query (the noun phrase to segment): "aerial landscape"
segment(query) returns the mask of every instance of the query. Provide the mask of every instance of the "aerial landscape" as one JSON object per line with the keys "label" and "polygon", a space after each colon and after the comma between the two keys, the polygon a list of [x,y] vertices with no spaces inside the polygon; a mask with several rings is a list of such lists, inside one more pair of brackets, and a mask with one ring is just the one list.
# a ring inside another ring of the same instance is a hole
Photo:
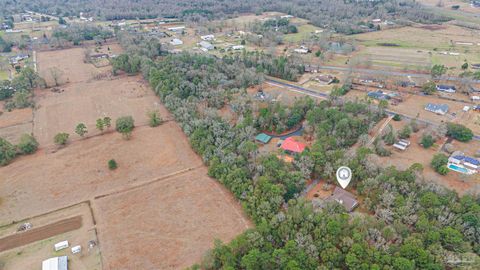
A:
{"label": "aerial landscape", "polygon": [[354,269],[480,269],[480,0],[277,0],[188,0],[0,0],[0,211],[0,270],[30,270],[243,269],[247,270]]}

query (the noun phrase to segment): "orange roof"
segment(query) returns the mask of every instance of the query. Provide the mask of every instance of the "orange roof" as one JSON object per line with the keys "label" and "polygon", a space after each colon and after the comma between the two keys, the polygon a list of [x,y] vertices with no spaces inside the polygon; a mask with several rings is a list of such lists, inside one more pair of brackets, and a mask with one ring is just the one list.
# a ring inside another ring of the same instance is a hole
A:
{"label": "orange roof", "polygon": [[292,137],[286,138],[282,145],[281,148],[287,151],[298,153],[299,153],[303,152],[306,146],[306,145],[300,142],[295,141]]}

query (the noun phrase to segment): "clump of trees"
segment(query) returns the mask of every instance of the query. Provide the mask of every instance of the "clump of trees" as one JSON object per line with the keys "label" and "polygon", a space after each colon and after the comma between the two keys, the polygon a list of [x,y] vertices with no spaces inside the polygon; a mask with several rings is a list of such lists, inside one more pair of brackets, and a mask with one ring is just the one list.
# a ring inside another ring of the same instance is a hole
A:
{"label": "clump of trees", "polygon": [[447,123],[447,133],[446,135],[451,137],[457,140],[462,142],[466,142],[470,141],[473,137],[473,132],[468,128],[460,124],[451,123]]}
{"label": "clump of trees", "polygon": [[31,154],[37,151],[39,144],[35,138],[32,135],[28,134],[23,134],[20,138],[20,140],[17,146],[21,154]]}
{"label": "clump of trees", "polygon": [[431,165],[433,169],[437,172],[442,175],[446,175],[448,173],[449,169],[447,168],[448,158],[446,155],[442,154],[436,154],[433,158],[431,162]]}
{"label": "clump of trees", "polygon": [[23,134],[20,138],[19,144],[15,145],[11,143],[4,138],[0,137],[0,166],[4,166],[9,164],[17,155],[22,154],[32,154],[36,152],[39,144],[33,136],[29,134]]}
{"label": "clump of trees", "polygon": [[100,118],[96,120],[96,128],[101,132],[102,132],[106,129],[109,129],[111,126],[111,118],[109,117],[103,117],[105,118]]}
{"label": "clump of trees", "polygon": [[134,121],[133,117],[129,116],[123,116],[125,117],[121,117],[116,120],[116,131],[122,134],[123,137],[128,140],[131,136],[131,134],[135,126],[134,125]]}
{"label": "clump of trees", "polygon": [[60,27],[55,29],[52,34],[52,44],[61,44],[65,41],[73,43],[73,45],[79,45],[83,42],[81,41],[96,40],[99,42],[105,41],[107,38],[111,38],[114,33],[107,29],[97,25],[91,24],[72,24],[64,28]]}
{"label": "clump of trees", "polygon": [[0,138],[0,166],[4,166],[8,164],[14,159],[16,155],[16,151],[15,146],[5,139],[1,137]]}

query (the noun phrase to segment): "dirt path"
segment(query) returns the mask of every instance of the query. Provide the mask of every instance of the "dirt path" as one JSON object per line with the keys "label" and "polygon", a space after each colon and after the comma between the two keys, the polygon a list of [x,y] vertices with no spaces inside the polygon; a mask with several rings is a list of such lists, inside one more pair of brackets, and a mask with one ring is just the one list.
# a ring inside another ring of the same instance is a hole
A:
{"label": "dirt path", "polygon": [[79,229],[82,225],[82,216],[76,216],[71,218],[66,219],[44,226],[37,228],[32,229],[25,232],[12,235],[0,239],[0,252],[1,252],[18,247],[54,236],[60,234],[74,230]]}

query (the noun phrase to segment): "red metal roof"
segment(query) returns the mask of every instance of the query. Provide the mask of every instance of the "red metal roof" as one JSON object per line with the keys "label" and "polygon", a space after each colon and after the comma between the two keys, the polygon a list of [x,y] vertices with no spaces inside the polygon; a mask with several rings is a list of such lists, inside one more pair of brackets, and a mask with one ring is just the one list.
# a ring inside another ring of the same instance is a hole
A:
{"label": "red metal roof", "polygon": [[295,141],[292,137],[286,138],[282,145],[281,148],[287,151],[298,153],[299,153],[303,152],[306,146],[303,143]]}

